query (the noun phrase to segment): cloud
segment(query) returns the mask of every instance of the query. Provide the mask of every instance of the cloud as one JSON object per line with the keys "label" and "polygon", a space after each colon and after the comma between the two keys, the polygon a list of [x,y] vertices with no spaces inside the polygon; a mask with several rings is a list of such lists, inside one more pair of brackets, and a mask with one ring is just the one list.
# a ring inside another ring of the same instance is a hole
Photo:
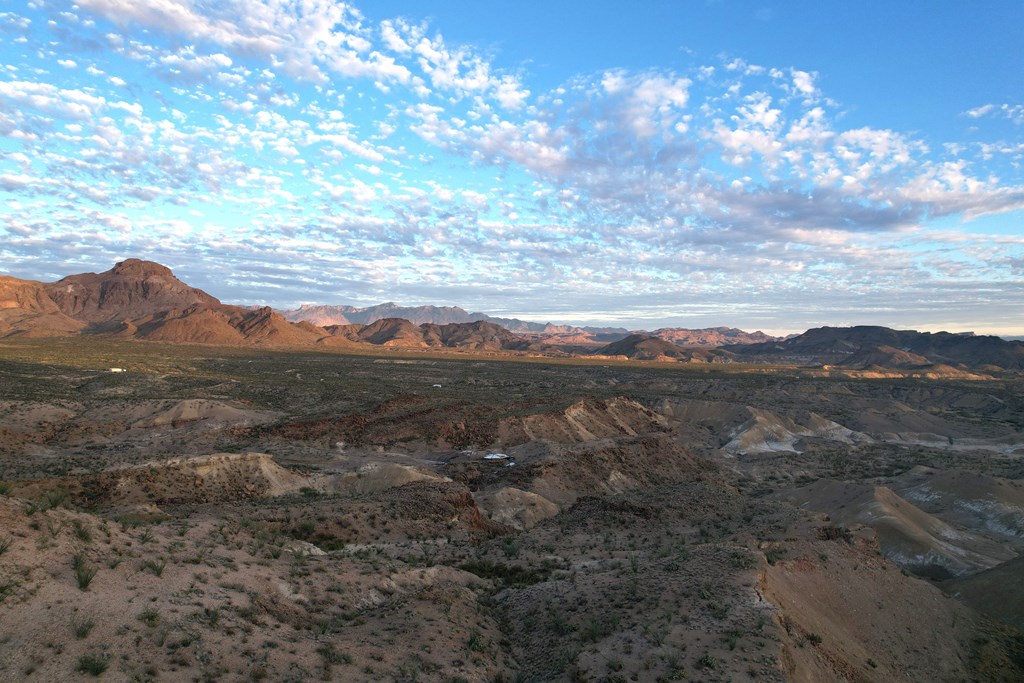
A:
{"label": "cloud", "polygon": [[[6,262],[49,263],[46,273],[84,259],[105,269],[116,256],[140,255],[165,261],[228,300],[283,303],[288,300],[413,299],[567,317],[621,306],[641,317],[707,309],[708,301],[768,321],[773,307],[825,322],[831,305],[877,313],[891,296],[946,298],[967,320],[970,298],[989,284],[1000,311],[1014,310],[1008,292],[1020,289],[1021,242],[1002,242],[978,228],[944,233],[930,226],[968,221],[1010,232],[1024,201],[1018,174],[1024,151],[1016,141],[948,144],[877,125],[846,125],[846,111],[819,90],[817,72],[729,59],[688,69],[613,69],[568,76],[558,87],[539,87],[529,72],[501,69],[500,57],[450,42],[430,25],[399,19],[371,23],[353,6],[320,0],[202,3],[183,0],[84,0],[64,26],[29,21],[23,31],[34,47],[0,73],[1,190],[13,198],[0,207],[0,251]],[[1015,108],[993,103],[964,113],[966,118],[1014,120]]]}
{"label": "cloud", "polygon": [[0,81],[0,108],[9,111],[28,110],[51,116],[75,120],[85,120],[95,115],[105,104],[105,99],[77,89],[62,89],[47,83],[23,81]]}
{"label": "cloud", "polygon": [[973,119],[978,119],[986,117],[992,117],[1006,119],[1018,125],[1024,124],[1024,105],[1003,103],[1004,104],[986,104],[963,112],[963,115]]}
{"label": "cloud", "polygon": [[321,83],[328,82],[325,72],[351,76],[363,76],[386,81],[408,79],[408,71],[383,54],[369,50],[369,45],[359,12],[347,4],[323,0],[303,0],[299,2],[252,3],[235,0],[202,6],[200,11],[185,0],[159,0],[143,3],[126,0],[82,0],[81,5],[123,27],[140,25],[159,32],[221,47],[244,57],[256,57],[280,67],[287,74]]}

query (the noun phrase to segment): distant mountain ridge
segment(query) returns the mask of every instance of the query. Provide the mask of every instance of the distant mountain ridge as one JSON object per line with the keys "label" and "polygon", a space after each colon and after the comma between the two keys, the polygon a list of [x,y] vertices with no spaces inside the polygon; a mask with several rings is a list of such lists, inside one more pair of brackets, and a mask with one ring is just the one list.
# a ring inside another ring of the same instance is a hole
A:
{"label": "distant mountain ridge", "polygon": [[1008,341],[995,336],[943,332],[933,333],[893,329],[877,326],[855,326],[846,328],[828,327],[816,328],[786,340],[724,347],[741,357],[767,359],[771,358],[804,363],[858,366],[888,362],[890,367],[906,367],[918,364],[923,359],[926,363],[981,368],[988,366],[1010,370],[1024,370],[1024,342]]}
{"label": "distant mountain ridge", "polygon": [[555,333],[582,330],[593,333],[620,333],[626,336],[629,332],[624,328],[586,327],[530,322],[512,318],[493,317],[485,313],[475,312],[471,313],[458,306],[440,306],[426,305],[411,307],[397,305],[393,301],[367,307],[359,308],[348,305],[319,305],[303,304],[298,309],[281,311],[281,315],[293,322],[304,320],[320,326],[352,324],[371,324],[381,319],[401,318],[418,325],[426,323],[438,325],[484,321],[497,324],[512,332]]}
{"label": "distant mountain ridge", "polygon": [[694,347],[685,348],[662,338],[638,334],[632,334],[621,340],[612,343],[593,351],[593,355],[614,357],[621,356],[629,359],[663,361],[680,360],[688,362],[729,362],[729,354],[717,350]]}
{"label": "distant mountain ridge", "polygon": [[721,327],[699,329],[661,328],[651,332],[644,330],[630,330],[620,327],[575,326],[562,324],[529,322],[513,318],[496,317],[480,312],[471,313],[457,306],[438,306],[428,305],[409,307],[389,302],[367,307],[359,308],[348,305],[301,305],[298,309],[279,311],[285,319],[295,322],[306,321],[319,326],[354,324],[370,325],[381,319],[401,318],[416,324],[437,324],[468,323],[481,321],[497,324],[512,332],[534,335],[536,340],[557,344],[601,345],[620,340],[634,334],[656,337],[680,346],[699,346],[712,348],[728,344],[765,342],[778,339],[759,331],[750,333],[735,328]]}
{"label": "distant mountain ridge", "polygon": [[[130,258],[101,273],[72,274],[52,284],[0,275],[0,338],[90,335],[176,343],[318,349],[373,347],[540,354],[552,356],[585,356],[699,363],[739,362],[796,364],[809,367],[834,366],[837,372],[851,372],[863,377],[920,376],[942,378],[983,379],[987,376],[969,372],[1024,371],[1024,343],[968,333],[927,333],[874,326],[816,328],[783,340],[723,327],[700,330],[660,329],[652,333],[508,321],[524,331],[513,331],[495,321],[503,320],[453,307],[401,307],[392,303],[361,309],[350,307],[304,307],[298,311],[307,317],[337,315],[337,323],[319,325],[306,319],[291,321],[269,307],[256,308],[224,304],[210,294],[185,284],[164,265]],[[365,325],[351,320],[368,320],[384,312],[408,314],[413,320],[397,317],[378,318]]]}

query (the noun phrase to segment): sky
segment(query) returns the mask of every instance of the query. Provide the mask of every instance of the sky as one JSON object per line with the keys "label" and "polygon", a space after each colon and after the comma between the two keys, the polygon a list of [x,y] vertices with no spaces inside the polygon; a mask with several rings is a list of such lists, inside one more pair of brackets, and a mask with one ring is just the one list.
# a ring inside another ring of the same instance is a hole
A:
{"label": "sky", "polygon": [[528,320],[638,328],[729,326],[785,334],[823,325],[874,324],[906,329],[1024,335],[1024,3],[1018,1],[758,2],[715,0],[421,2],[388,0],[351,4],[317,0],[79,0],[33,0],[0,6],[0,273],[49,282],[72,273],[101,272],[129,256],[154,260],[226,302],[292,308],[302,304],[443,304]]}

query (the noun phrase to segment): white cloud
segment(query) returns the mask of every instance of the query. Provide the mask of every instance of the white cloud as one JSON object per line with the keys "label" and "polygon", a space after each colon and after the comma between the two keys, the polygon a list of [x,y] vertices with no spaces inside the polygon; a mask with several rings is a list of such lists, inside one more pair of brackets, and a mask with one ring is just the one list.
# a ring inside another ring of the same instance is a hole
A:
{"label": "white cloud", "polygon": [[816,78],[817,74],[794,69],[792,72],[793,85],[799,93],[808,96],[816,94],[817,90],[814,82]]}
{"label": "white cloud", "polygon": [[968,110],[962,114],[968,117],[976,119],[991,116],[1009,120],[1018,125],[1024,124],[1024,105],[1003,103],[998,105],[994,104],[987,104]]}
{"label": "white cloud", "polygon": [[49,115],[79,120],[91,118],[104,106],[105,100],[101,97],[95,96],[78,89],[62,89],[47,83],[20,81],[0,81],[0,102],[6,102],[18,108],[30,109]]}

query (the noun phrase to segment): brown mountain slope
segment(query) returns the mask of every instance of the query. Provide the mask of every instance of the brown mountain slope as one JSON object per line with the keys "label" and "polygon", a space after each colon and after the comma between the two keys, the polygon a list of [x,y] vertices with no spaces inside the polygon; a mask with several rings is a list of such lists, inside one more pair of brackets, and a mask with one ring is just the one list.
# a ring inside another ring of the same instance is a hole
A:
{"label": "brown mountain slope", "polygon": [[222,309],[212,309],[198,304],[182,310],[165,311],[135,322],[135,331],[126,330],[130,336],[141,339],[173,343],[194,343],[224,345],[236,345],[244,343],[245,335],[229,323],[229,318]]}
{"label": "brown mountain slope", "polygon": [[189,286],[175,277],[170,269],[157,263],[135,259],[129,259],[118,263],[110,270],[100,273],[86,273],[65,277],[57,282],[44,285],[49,297],[65,315],[86,323],[101,323],[139,318],[173,309],[184,309],[197,303],[212,308],[222,305],[219,300],[203,291]]}
{"label": "brown mountain slope", "polygon": [[714,348],[730,344],[743,344],[768,342],[777,339],[758,331],[749,333],[739,329],[724,327],[716,327],[714,328],[693,329],[677,328],[661,328],[648,333],[644,333],[681,346],[696,346]]}
{"label": "brown mountain slope", "polygon": [[479,321],[470,323],[439,325],[424,324],[420,328],[426,343],[431,346],[439,346],[477,350],[496,351],[501,350],[524,349],[530,346],[528,341],[493,323]]}
{"label": "brown mountain slope", "polygon": [[327,335],[323,330],[308,323],[290,323],[268,306],[253,311],[242,309],[235,309],[228,321],[251,343],[284,346],[307,346],[315,344],[317,340]]}
{"label": "brown mountain slope", "polygon": [[196,343],[226,345],[261,345],[299,347],[313,345],[322,338],[328,336],[327,332],[308,323],[290,323],[268,307],[254,310],[222,305],[212,308],[201,305],[194,305],[184,309],[165,311],[127,324],[122,333],[138,339],[176,343]]}
{"label": "brown mountain slope", "polygon": [[635,334],[592,351],[593,355],[606,356],[624,356],[631,359],[644,360],[672,360],[696,362],[721,362],[728,359],[729,354],[721,351],[699,348],[685,348],[656,337]]}
{"label": "brown mountain slope", "polygon": [[357,337],[360,341],[387,347],[418,348],[426,346],[421,328],[407,320],[399,318],[384,318],[366,326],[358,332]]}
{"label": "brown mountain slope", "polygon": [[874,346],[865,346],[840,362],[841,366],[862,369],[877,366],[888,368],[910,368],[931,365],[931,361],[924,356],[883,344]]}
{"label": "brown mountain slope", "polygon": [[942,585],[943,590],[955,596],[973,608],[993,618],[1024,631],[1024,556],[1020,556],[974,575],[949,581]]}
{"label": "brown mountain slope", "polygon": [[53,301],[48,296],[43,283],[0,275],[0,336],[61,336],[73,334],[83,327],[83,324],[64,315]]}
{"label": "brown mountain slope", "polygon": [[[930,333],[911,330],[897,330],[876,326],[856,326],[847,328],[825,327],[812,329],[800,335],[783,341],[744,345],[728,346],[728,350],[739,355],[759,358],[763,360],[791,362],[814,365],[843,363],[862,351],[887,347],[926,358],[929,364],[973,368],[984,366],[1014,371],[1024,370],[1024,343],[1004,340],[994,336],[980,336],[969,333],[956,334],[945,332]],[[946,373],[940,368],[938,375]]]}

